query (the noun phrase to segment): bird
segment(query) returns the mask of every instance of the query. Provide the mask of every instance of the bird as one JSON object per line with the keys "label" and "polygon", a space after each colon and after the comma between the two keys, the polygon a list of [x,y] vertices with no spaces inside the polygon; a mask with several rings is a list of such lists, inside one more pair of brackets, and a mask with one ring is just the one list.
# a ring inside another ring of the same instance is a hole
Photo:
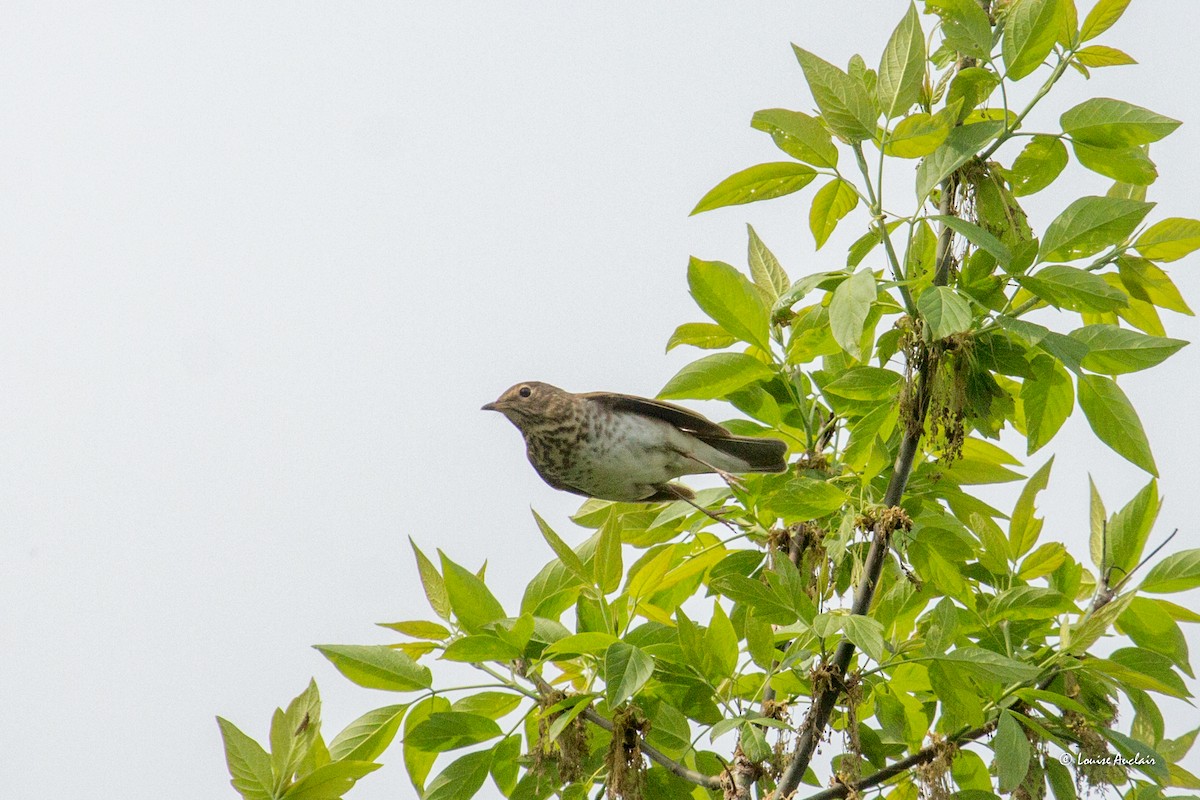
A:
{"label": "bird", "polygon": [[787,444],[777,439],[738,436],[694,411],[658,400],[607,392],[573,393],[542,382],[530,381],[513,385],[496,400],[484,405],[481,410],[500,412],[524,435],[529,462],[550,487],[588,497],[620,502],[649,503],[694,499],[694,492],[672,479],[691,474],[716,473],[734,486],[741,485],[735,473],[776,473],[786,471]]}

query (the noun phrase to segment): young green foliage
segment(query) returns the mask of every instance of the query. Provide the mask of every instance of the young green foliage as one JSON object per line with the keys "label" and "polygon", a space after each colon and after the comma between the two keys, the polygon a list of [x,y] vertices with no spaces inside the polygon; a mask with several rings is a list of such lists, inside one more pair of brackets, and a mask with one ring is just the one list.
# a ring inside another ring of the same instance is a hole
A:
{"label": "young green foliage", "polygon": [[[698,491],[694,503],[624,504],[588,499],[575,515],[576,533],[561,535],[534,513],[549,559],[528,585],[517,611],[477,573],[442,556],[438,566],[413,545],[424,591],[437,618],[387,624],[412,641],[318,648],[350,681],[403,695],[403,702],[365,713],[326,747],[294,717],[317,722],[315,690],[276,715],[269,753],[222,719],[233,786],[247,798],[335,797],[369,769],[402,730],[402,763],[422,797],[466,799],[488,789],[514,799],[609,796],[663,798],[861,796],[879,786],[886,796],[1074,796],[1075,787],[1117,784],[1126,796],[1163,796],[1200,788],[1200,780],[1179,765],[1198,732],[1169,730],[1156,696],[1190,698],[1191,664],[1181,626],[1200,617],[1160,596],[1200,587],[1200,550],[1177,551],[1138,572],[1163,533],[1155,528],[1161,502],[1153,479],[1110,516],[1093,485],[1089,503],[1090,560],[1070,551],[1038,514],[1037,501],[1054,478],[1052,455],[1026,480],[1021,461],[996,443],[1023,441],[1027,456],[1048,447],[1077,406],[1096,436],[1095,458],[1122,458],[1157,476],[1151,444],[1125,389],[1187,344],[1168,335],[1161,311],[1192,314],[1165,267],[1200,248],[1200,220],[1160,216],[1148,196],[1159,173],[1146,148],[1176,130],[1180,122],[1123,100],[1095,96],[1061,112],[1052,130],[1027,129],[1033,107],[1052,104],[1064,73],[1135,63],[1120,49],[1091,42],[1118,22],[1128,0],[1099,0],[1081,17],[1074,0],[930,0],[908,5],[876,62],[856,55],[843,70],[803,47],[792,46],[810,94],[792,101],[819,114],[776,108],[757,111],[750,122],[791,159],[740,170],[703,195],[693,214],[770,199],[807,205],[809,228],[825,263],[792,275],[750,226],[745,267],[692,257],[686,282],[703,320],[680,324],[666,346],[710,350],[665,382],[660,398],[726,401],[744,415],[727,423],[735,434],[783,439],[791,450],[786,474],[743,476],[729,487]],[[1055,179],[1079,167],[1119,181],[1106,195],[1067,197]],[[484,674],[487,687],[441,685],[440,661],[467,663]],[[981,498],[975,486],[1024,481],[1008,514]],[[1086,759],[1141,756],[1130,772],[1090,768]],[[1022,209],[1023,198],[1038,192],[1060,212],[1045,219]],[[844,261],[826,248],[846,225],[857,226]],[[832,773],[832,789],[810,791],[801,782]],[[1135,710],[1119,727],[1113,710],[1122,700]],[[813,762],[821,740],[829,763]]]}

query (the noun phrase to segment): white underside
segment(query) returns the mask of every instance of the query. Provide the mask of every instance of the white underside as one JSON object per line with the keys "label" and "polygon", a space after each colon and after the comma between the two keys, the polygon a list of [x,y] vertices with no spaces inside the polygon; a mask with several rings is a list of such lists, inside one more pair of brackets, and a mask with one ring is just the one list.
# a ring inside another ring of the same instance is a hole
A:
{"label": "white underside", "polygon": [[571,484],[595,497],[632,502],[654,495],[661,485],[681,475],[711,473],[715,468],[729,472],[743,472],[748,467],[745,463],[711,447],[670,424],[653,418],[629,416],[623,418],[622,435],[615,437],[594,437],[584,445],[586,451],[578,461],[594,465],[590,472],[577,474]]}

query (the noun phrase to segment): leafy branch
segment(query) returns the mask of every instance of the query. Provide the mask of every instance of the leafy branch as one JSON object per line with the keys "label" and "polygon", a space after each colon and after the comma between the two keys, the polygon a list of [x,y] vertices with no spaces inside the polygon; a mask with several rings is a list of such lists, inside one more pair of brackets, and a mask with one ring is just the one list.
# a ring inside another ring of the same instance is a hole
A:
{"label": "leafy branch", "polygon": [[[368,711],[325,745],[315,684],[273,717],[267,750],[224,719],[220,722],[234,787],[248,800],[338,798],[371,770],[396,738],[412,785],[424,799],[467,800],[489,780],[511,800],[583,800],[599,787],[621,798],[794,796],[832,729],[845,745],[825,766],[834,779],[811,798],[849,797],[886,784],[944,795],[957,790],[1074,798],[1075,784],[1156,795],[1166,788],[1200,789],[1200,779],[1178,766],[1198,731],[1169,736],[1155,696],[1188,698],[1191,668],[1181,627],[1197,617],[1159,596],[1200,587],[1200,550],[1145,552],[1160,510],[1154,457],[1137,412],[1117,381],[1157,366],[1188,343],[1168,337],[1161,312],[1192,313],[1167,270],[1200,246],[1200,220],[1152,215],[1147,189],[1159,176],[1148,150],[1180,123],[1127,101],[1095,97],[1065,109],[1053,131],[1024,131],[1032,109],[1049,102],[1066,75],[1131,64],[1131,56],[1093,40],[1117,23],[1129,0],[1097,0],[1080,20],[1074,0],[926,0],[926,19],[910,4],[873,68],[856,55],[844,69],[793,46],[816,110],[763,109],[750,121],[789,158],[741,169],[703,195],[693,213],[800,194],[813,184],[807,224],[825,267],[794,278],[751,226],[745,271],[719,260],[691,259],[687,287],[707,320],[680,325],[666,345],[708,350],[664,384],[663,400],[723,400],[741,412],[728,429],[790,442],[790,468],[658,506],[587,500],[572,519],[583,541],[568,541],[536,514],[535,526],[552,553],[516,606],[493,595],[484,572],[413,550],[434,619],[386,624],[406,639],[385,646],[333,645],[317,648],[348,679],[364,687],[405,694],[408,701]],[[1026,478],[1020,458],[998,445],[1002,431],[1014,431],[1030,457],[1047,446],[1077,407],[1103,445],[1148,473],[1148,482],[1111,515],[1094,485],[1089,498],[1090,552],[1077,556],[1045,533],[1037,498],[1050,482],[1053,456]],[[1106,195],[1066,198],[1048,221],[1027,215],[1022,198],[1050,189],[1071,164],[1114,181]],[[433,672],[444,660],[468,665],[491,680],[437,690]],[[971,486],[1023,481],[1012,510],[994,509]],[[896,159],[915,165],[911,212],[900,210],[890,168]],[[836,231],[855,218],[865,224],[842,258],[825,255]],[[1113,751],[1137,759],[1130,774],[1091,766]],[[1133,708],[1133,721],[1119,731],[1113,710],[1120,700]],[[1088,756],[1069,767],[1052,756],[1051,747]],[[1025,80],[1034,93],[1020,111],[1009,109]],[[856,170],[838,164],[849,149]]]}

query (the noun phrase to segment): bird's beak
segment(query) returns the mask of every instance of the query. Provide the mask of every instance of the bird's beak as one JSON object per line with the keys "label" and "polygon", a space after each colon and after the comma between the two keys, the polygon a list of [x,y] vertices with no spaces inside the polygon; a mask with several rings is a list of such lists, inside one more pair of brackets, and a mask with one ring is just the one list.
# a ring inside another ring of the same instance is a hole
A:
{"label": "bird's beak", "polygon": [[499,408],[495,402],[490,402],[481,406],[481,410],[492,411],[499,411]]}

